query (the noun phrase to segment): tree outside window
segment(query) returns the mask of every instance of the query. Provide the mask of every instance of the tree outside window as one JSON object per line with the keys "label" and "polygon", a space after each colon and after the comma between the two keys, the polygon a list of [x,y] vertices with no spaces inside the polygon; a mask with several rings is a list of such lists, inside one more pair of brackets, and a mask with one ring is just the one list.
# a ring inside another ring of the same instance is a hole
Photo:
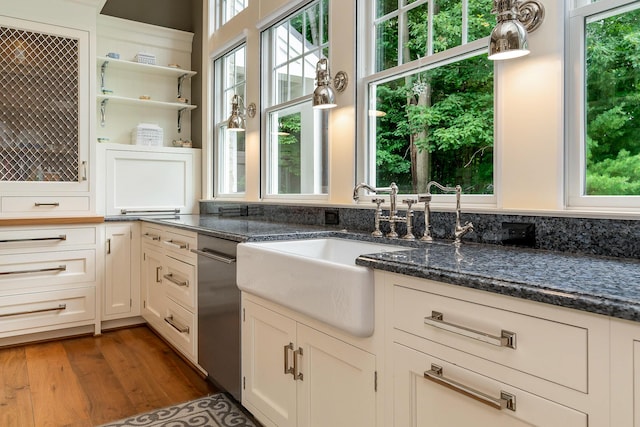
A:
{"label": "tree outside window", "polygon": [[586,109],[586,176],[585,195],[608,195],[640,195],[640,10],[637,2],[632,9],[621,9],[587,18],[585,41]]}
{"label": "tree outside window", "polygon": [[[396,181],[402,192],[412,194],[425,192],[428,181],[435,180],[446,186],[462,185],[464,193],[472,194],[493,194],[493,63],[486,58],[486,44],[471,43],[488,36],[495,21],[491,12],[492,0],[422,1],[405,2],[378,0],[376,4],[374,24],[376,31],[375,59],[369,85],[369,180],[382,187]],[[421,65],[424,58],[430,59],[429,65]]]}

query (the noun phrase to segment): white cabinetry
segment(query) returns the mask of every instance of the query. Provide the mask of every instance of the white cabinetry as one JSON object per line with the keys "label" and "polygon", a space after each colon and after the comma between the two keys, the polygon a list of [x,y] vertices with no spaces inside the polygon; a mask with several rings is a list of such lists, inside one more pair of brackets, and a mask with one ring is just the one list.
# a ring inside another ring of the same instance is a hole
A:
{"label": "white cabinetry", "polygon": [[105,224],[105,272],[102,311],[102,320],[106,321],[131,317],[140,315],[140,246],[139,223],[117,222]]}
{"label": "white cabinetry", "polygon": [[0,85],[3,89],[0,94],[0,178],[3,190],[0,199],[0,216],[14,217],[35,216],[87,215],[94,210],[91,191],[91,158],[89,146],[93,108],[89,108],[91,96],[90,72],[92,63],[89,50],[90,31],[71,26],[53,25],[0,16]]}
{"label": "white cabinetry", "polygon": [[[197,73],[189,70],[191,63],[191,45],[194,34],[181,31],[100,15],[98,19],[97,55],[97,132],[99,141],[108,140],[113,143],[130,144],[132,130],[140,123],[155,123],[163,129],[164,139],[162,146],[171,146],[173,140],[187,140],[191,139],[190,118],[188,112],[197,107],[188,103],[191,97],[190,78]],[[135,62],[135,57],[139,52],[155,55],[157,65],[143,64]],[[116,53],[121,56],[118,60],[105,56],[109,53]]]}
{"label": "white cabinetry", "polygon": [[101,144],[98,151],[101,159],[99,174],[105,177],[104,196],[100,198],[107,204],[100,208],[108,215],[119,215],[129,213],[166,211],[170,212],[191,213],[197,212],[200,189],[200,150],[181,148],[159,148],[151,152],[143,147],[114,144]]}
{"label": "white cabinetry", "polygon": [[613,319],[611,323],[611,358],[613,362],[611,368],[611,426],[620,427],[640,427],[640,323],[617,319]]}
{"label": "white cabinetry", "polygon": [[387,426],[454,426],[463,425],[486,426],[607,426],[609,421],[608,392],[609,343],[608,318],[430,281],[386,273],[377,273],[377,280],[385,280],[387,312],[387,356],[390,361],[386,375],[387,386],[393,390],[393,403],[387,406]]}
{"label": "white cabinetry", "polygon": [[375,426],[377,417],[376,406],[376,357],[372,354],[322,331],[303,323],[300,319],[283,315],[273,310],[275,306],[255,297],[243,293],[243,311],[242,334],[243,345],[242,364],[244,383],[242,402],[263,424],[270,426],[353,426],[358,425]]}
{"label": "white cabinetry", "polygon": [[0,338],[44,332],[62,329],[89,326],[92,332],[98,333],[96,310],[96,256],[97,226],[43,226],[29,227],[4,227],[0,229]]}
{"label": "white cabinetry", "polygon": [[185,230],[145,223],[142,227],[142,264],[141,275],[143,304],[142,315],[147,322],[191,361],[197,364],[197,309],[196,305],[197,279],[196,274],[197,256],[189,250],[197,247],[197,234]]}

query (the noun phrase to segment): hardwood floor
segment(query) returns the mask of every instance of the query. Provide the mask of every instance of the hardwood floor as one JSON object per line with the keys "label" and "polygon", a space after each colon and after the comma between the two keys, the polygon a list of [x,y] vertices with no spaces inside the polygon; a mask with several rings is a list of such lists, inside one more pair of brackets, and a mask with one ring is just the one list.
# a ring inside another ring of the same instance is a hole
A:
{"label": "hardwood floor", "polygon": [[94,426],[159,408],[205,396],[217,392],[214,386],[207,382],[146,326],[107,332],[98,337],[85,337],[0,349],[0,426],[9,427],[71,426],[75,427]]}

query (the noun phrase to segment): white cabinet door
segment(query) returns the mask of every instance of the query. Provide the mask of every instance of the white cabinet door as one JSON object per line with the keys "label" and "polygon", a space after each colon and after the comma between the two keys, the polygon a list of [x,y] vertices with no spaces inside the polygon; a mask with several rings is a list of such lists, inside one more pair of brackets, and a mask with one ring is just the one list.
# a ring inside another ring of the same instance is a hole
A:
{"label": "white cabinet door", "polygon": [[132,234],[130,224],[112,224],[106,225],[106,244],[105,267],[105,296],[103,304],[103,310],[104,318],[126,314],[129,314],[132,310],[132,279],[131,250]]}
{"label": "white cabinet door", "polygon": [[162,279],[163,255],[151,246],[145,244],[143,247],[143,255],[141,276],[143,301],[142,316],[148,322],[158,330],[164,329],[164,315],[165,311],[164,302],[165,297]]}
{"label": "white cabinet door", "polygon": [[[450,427],[457,426],[492,427],[518,427],[531,426],[560,427],[588,427],[588,418],[586,414],[507,385],[499,383],[492,379],[470,370],[449,363],[433,356],[422,353],[394,342],[393,347],[393,418],[395,427]],[[515,410],[505,409],[500,410],[490,406],[471,396],[478,397],[478,392],[484,395],[484,399],[498,399],[502,391],[512,394],[515,398]],[[455,381],[458,385],[448,386],[425,379],[424,373],[431,369],[433,363],[443,368],[442,376],[449,380]],[[465,393],[463,387],[469,388]]]}
{"label": "white cabinet door", "polygon": [[337,427],[376,426],[376,366],[375,356],[358,348],[302,324],[297,325],[297,343],[302,352],[295,355],[301,367],[302,378],[297,382],[298,392],[297,407],[299,427],[322,427],[326,426]]}
{"label": "white cabinet door", "polygon": [[242,370],[245,383],[242,395],[242,403],[265,425],[284,427],[296,427],[296,382],[293,378],[293,363],[296,329],[296,322],[291,319],[253,303],[245,300],[244,305],[244,320],[242,324]]}

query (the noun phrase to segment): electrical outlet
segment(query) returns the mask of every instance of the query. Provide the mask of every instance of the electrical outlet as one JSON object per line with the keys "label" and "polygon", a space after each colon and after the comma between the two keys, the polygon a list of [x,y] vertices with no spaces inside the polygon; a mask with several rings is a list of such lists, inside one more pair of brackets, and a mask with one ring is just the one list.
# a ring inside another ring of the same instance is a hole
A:
{"label": "electrical outlet", "polygon": [[338,209],[325,209],[324,214],[324,221],[325,225],[339,225],[339,213]]}
{"label": "electrical outlet", "polygon": [[527,247],[535,247],[535,224],[531,223],[518,223],[502,222],[502,243],[506,245],[522,246]]}

